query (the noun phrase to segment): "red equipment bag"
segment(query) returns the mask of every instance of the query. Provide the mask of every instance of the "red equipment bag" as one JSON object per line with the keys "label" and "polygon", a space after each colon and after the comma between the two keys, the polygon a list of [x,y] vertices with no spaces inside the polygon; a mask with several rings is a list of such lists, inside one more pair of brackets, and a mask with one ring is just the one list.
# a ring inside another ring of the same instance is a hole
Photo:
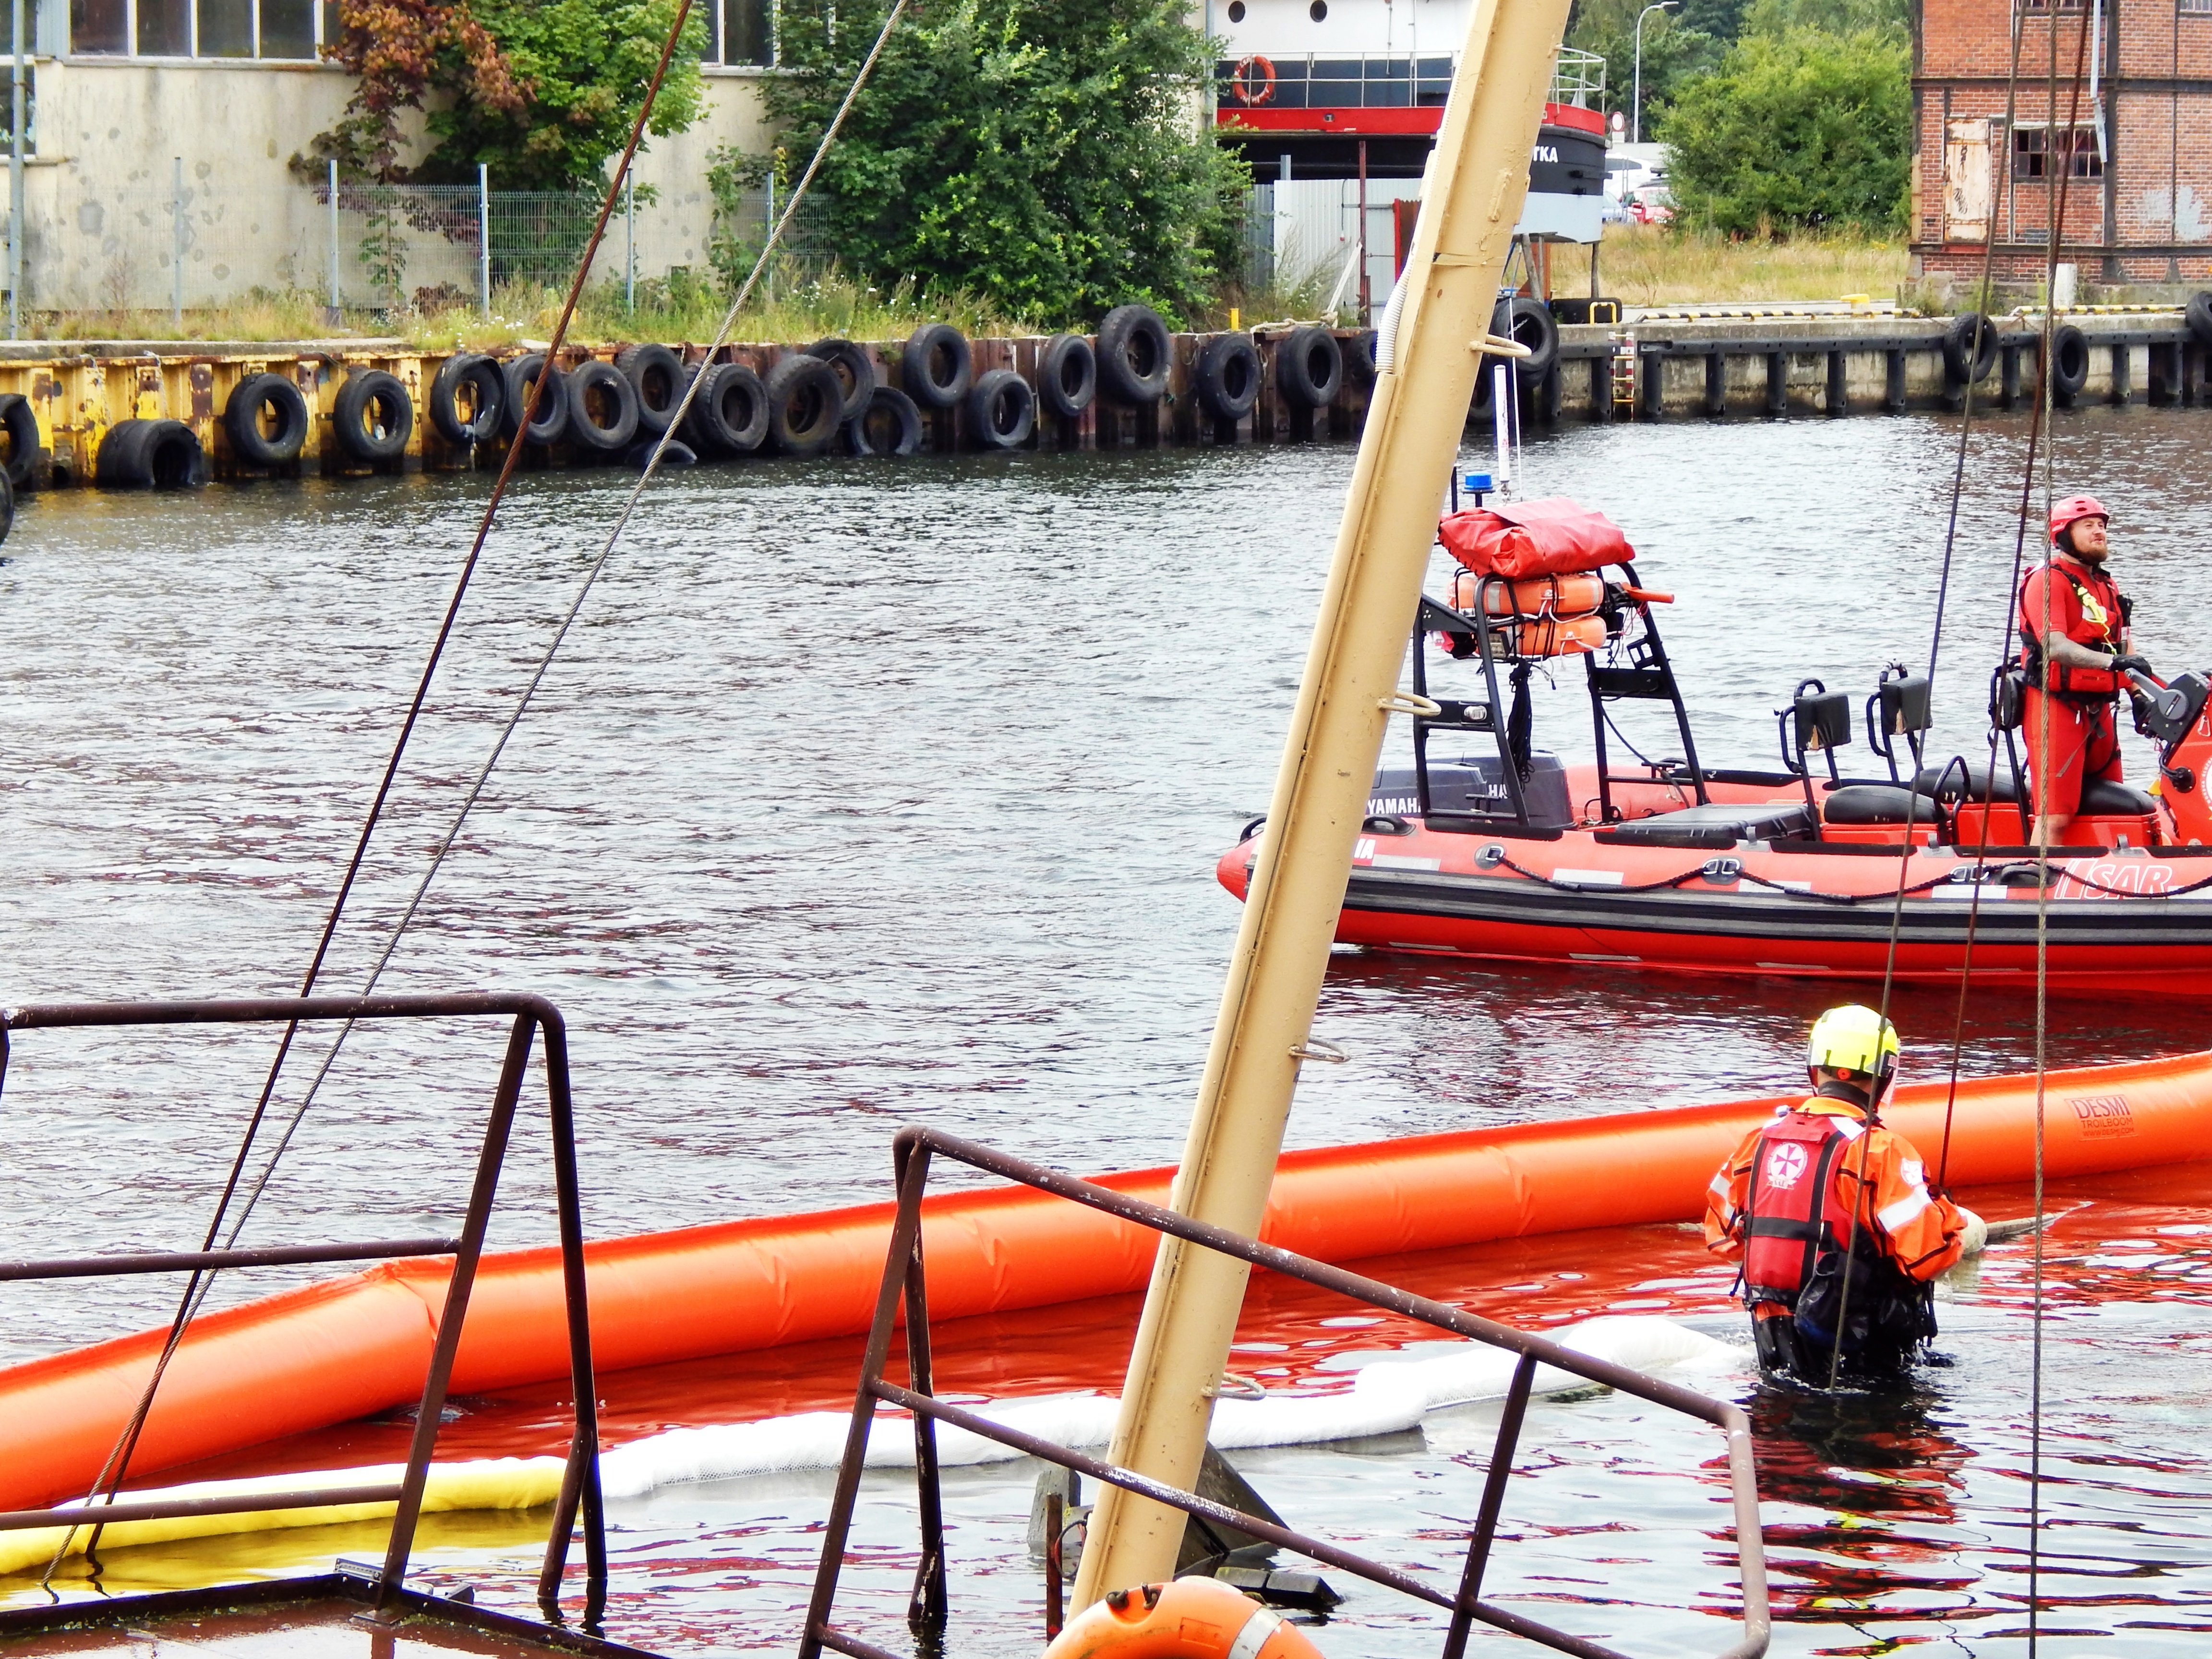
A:
{"label": "red equipment bag", "polygon": [[1462,565],[1481,575],[1497,575],[1513,580],[1594,571],[1605,565],[1628,562],[1635,556],[1622,531],[1601,514],[1565,498],[1549,499],[1464,510],[1444,517],[1438,530],[1443,544]]}

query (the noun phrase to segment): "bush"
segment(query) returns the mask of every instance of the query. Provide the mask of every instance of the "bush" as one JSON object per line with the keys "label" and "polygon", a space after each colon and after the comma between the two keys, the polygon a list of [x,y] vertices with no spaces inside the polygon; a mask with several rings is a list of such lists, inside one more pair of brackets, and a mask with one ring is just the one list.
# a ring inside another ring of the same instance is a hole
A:
{"label": "bush", "polygon": [[[913,0],[817,178],[823,206],[812,235],[854,276],[887,287],[909,280],[923,290],[964,290],[1006,312],[1061,325],[1094,319],[1115,303],[1147,301],[1173,318],[1203,302],[1229,259],[1246,172],[1194,118],[1211,67],[1207,40],[1188,25],[1182,0],[1098,0],[1075,7],[1043,0]],[[787,10],[780,48],[798,72],[764,82],[768,110],[786,129],[777,163],[781,187],[806,162],[886,9],[874,0],[836,12],[833,37],[821,14]]]}
{"label": "bush", "polygon": [[1735,234],[1767,234],[1799,228],[1893,234],[1902,227],[1906,213],[1911,113],[1908,47],[1887,30],[1866,30],[1844,37],[1799,27],[1778,36],[1747,35],[1730,51],[1717,72],[1687,82],[1657,121],[1657,136],[1670,149],[1669,185],[1679,221]]}

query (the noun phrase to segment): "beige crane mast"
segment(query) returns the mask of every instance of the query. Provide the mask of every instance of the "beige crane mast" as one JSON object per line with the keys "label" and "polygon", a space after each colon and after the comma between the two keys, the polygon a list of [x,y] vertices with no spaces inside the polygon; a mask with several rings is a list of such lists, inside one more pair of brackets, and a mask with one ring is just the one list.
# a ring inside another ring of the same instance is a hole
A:
{"label": "beige crane mast", "polygon": [[[1378,344],[1378,375],[1172,1201],[1183,1214],[1252,1237],[1261,1224],[1316,1004],[1389,714],[1411,707],[1396,689],[1449,470],[1455,460],[1528,175],[1569,0],[1476,0],[1426,179],[1414,244]],[[1176,1239],[1163,1239],[1139,1327],[1110,1453],[1112,1462],[1186,1489],[1194,1486],[1248,1276],[1247,1265]],[[1179,1511],[1109,1486],[1093,1514],[1073,1598],[1079,1608],[1116,1589],[1170,1577],[1185,1518]]]}

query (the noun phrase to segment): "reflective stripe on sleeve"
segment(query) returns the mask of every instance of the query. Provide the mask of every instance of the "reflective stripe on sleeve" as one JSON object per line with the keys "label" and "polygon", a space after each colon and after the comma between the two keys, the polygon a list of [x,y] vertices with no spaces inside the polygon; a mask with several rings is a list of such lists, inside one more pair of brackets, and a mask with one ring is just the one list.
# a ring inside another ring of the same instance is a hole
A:
{"label": "reflective stripe on sleeve", "polygon": [[1931,1200],[1923,1188],[1915,1187],[1907,1195],[1880,1211],[1877,1218],[1884,1229],[1893,1233],[1929,1207]]}

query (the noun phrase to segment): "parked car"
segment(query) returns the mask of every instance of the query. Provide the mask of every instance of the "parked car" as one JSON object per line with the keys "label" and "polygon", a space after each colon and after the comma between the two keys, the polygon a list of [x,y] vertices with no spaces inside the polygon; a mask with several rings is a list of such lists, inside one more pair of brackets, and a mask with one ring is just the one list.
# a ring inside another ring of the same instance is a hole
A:
{"label": "parked car", "polygon": [[1665,181],[1662,180],[1638,187],[1627,206],[1628,216],[1640,223],[1665,223],[1672,219],[1671,197]]}

